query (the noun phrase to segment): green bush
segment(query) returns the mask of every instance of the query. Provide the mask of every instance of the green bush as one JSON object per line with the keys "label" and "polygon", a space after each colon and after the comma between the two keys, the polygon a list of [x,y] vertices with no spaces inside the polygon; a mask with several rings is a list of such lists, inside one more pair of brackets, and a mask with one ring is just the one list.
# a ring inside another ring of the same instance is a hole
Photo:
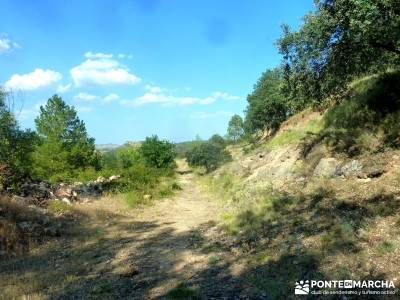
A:
{"label": "green bush", "polygon": [[218,168],[222,164],[232,159],[231,158],[230,154],[225,150],[223,146],[210,142],[203,142],[192,149],[186,153],[186,159],[189,165],[193,167],[204,167],[208,173]]}
{"label": "green bush", "polygon": [[176,154],[175,145],[165,140],[161,140],[155,135],[151,137],[146,137],[145,141],[141,145],[139,149],[139,153],[143,156],[143,158],[147,165],[157,168],[170,168],[175,166],[175,162]]}

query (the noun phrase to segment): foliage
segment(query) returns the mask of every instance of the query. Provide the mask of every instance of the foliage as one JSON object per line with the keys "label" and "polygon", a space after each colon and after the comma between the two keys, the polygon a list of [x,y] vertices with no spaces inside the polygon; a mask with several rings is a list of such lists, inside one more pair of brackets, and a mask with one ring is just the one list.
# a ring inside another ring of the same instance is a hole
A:
{"label": "foliage", "polygon": [[186,153],[196,146],[204,142],[199,139],[198,139],[190,141],[177,143],[176,146],[177,157],[182,158],[184,158]]}
{"label": "foliage", "polygon": [[218,168],[222,164],[230,160],[231,158],[230,154],[224,149],[224,147],[218,144],[208,141],[209,142],[204,142],[196,146],[192,149],[186,153],[186,159],[189,165],[193,167],[204,167],[208,173]]}
{"label": "foliage", "polygon": [[40,139],[40,143],[35,150],[33,157],[34,159],[34,172],[36,177],[44,179],[55,180],[62,180],[70,177],[78,170],[91,166],[99,168],[99,158],[95,151],[94,139],[88,137],[84,122],[79,119],[74,107],[68,106],[59,96],[55,95],[48,100],[46,105],[40,107],[40,114],[35,120],[36,126]]}
{"label": "foliage", "polygon": [[151,137],[146,137],[145,141],[140,145],[139,152],[143,157],[148,166],[159,168],[170,168],[175,165],[175,161],[176,156],[175,145],[165,140],[161,140],[155,135]]}
{"label": "foliage", "polygon": [[277,42],[284,59],[284,73],[285,83],[283,89],[285,95],[295,110],[299,110],[310,105],[322,105],[328,96],[337,95],[346,90],[346,85],[359,76],[383,71],[393,66],[398,66],[400,59],[400,7],[397,0],[378,1],[374,0],[317,0],[315,12],[305,16],[304,23],[298,31],[291,31],[288,26],[284,24],[282,37]]}
{"label": "foliage", "polygon": [[0,189],[16,189],[20,183],[30,175],[31,161],[31,154],[36,141],[36,134],[29,130],[24,131],[20,129],[14,115],[10,110],[6,103],[6,99],[7,95],[4,91],[0,90]]}
{"label": "foliage", "polygon": [[221,147],[225,147],[226,145],[227,144],[225,139],[221,136],[217,134],[214,134],[214,135],[210,137],[209,142],[219,146]]}
{"label": "foliage", "polygon": [[259,130],[276,130],[280,125],[290,114],[288,107],[285,103],[284,98],[281,92],[282,72],[279,68],[265,71],[256,84],[252,93],[247,97],[248,105],[246,110],[245,127],[248,132],[253,133]]}
{"label": "foliage", "polygon": [[238,115],[236,114],[232,116],[228,124],[227,134],[228,138],[229,139],[234,142],[238,141],[244,134],[244,124],[243,119]]}

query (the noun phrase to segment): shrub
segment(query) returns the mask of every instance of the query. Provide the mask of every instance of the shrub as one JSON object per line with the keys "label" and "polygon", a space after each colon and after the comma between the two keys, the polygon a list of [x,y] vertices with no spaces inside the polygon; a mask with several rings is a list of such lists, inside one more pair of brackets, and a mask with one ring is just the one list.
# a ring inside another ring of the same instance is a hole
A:
{"label": "shrub", "polygon": [[208,173],[218,168],[222,164],[230,160],[231,158],[230,154],[220,145],[214,143],[208,142],[204,142],[195,147],[191,150],[186,153],[186,157],[187,161],[190,166],[199,167],[204,167]]}
{"label": "shrub", "polygon": [[172,168],[175,164],[175,160],[176,156],[175,145],[165,140],[161,140],[155,135],[151,137],[147,137],[140,147],[139,152],[143,157],[147,165],[158,168]]}

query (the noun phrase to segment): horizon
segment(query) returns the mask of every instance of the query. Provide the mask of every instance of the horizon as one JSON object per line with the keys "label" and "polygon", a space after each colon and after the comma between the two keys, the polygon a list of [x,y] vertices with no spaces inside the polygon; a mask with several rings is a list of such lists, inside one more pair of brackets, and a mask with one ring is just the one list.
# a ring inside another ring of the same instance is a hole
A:
{"label": "horizon", "polygon": [[279,3],[265,3],[259,0],[248,3],[217,2],[207,1],[199,3],[179,1],[87,2],[53,3],[49,1],[32,2],[1,0],[3,9],[0,13],[3,25],[0,31],[0,85],[15,91],[21,109],[17,116],[22,128],[35,128],[33,119],[38,115],[38,108],[54,94],[60,95],[67,104],[75,106],[79,117],[85,122],[89,135],[95,138],[97,144],[122,144],[128,141],[138,141],[154,134],[177,143],[194,139],[197,134],[204,140],[216,133],[224,136],[229,118],[235,113],[242,116],[247,104],[246,97],[252,90],[254,84],[265,69],[279,65],[281,59],[274,43],[281,33],[280,24],[287,23],[294,29],[300,25],[302,16],[313,8],[313,1],[298,1],[290,0]]}

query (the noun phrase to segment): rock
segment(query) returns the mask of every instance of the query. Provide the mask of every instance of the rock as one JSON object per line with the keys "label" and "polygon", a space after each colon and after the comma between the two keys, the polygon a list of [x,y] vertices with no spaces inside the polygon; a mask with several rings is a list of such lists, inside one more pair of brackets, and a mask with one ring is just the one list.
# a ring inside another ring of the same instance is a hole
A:
{"label": "rock", "polygon": [[113,175],[109,177],[108,180],[109,182],[117,180],[122,176],[119,175]]}
{"label": "rock", "polygon": [[60,184],[56,191],[54,193],[55,196],[59,198],[71,198],[72,196],[72,190],[69,186],[65,186],[65,184]]}
{"label": "rock", "polygon": [[70,205],[71,205],[71,201],[67,198],[62,198],[61,201],[66,203]]}
{"label": "rock", "polygon": [[314,170],[314,176],[321,177],[333,177],[337,174],[339,166],[339,162],[334,158],[322,158]]}
{"label": "rock", "polygon": [[15,195],[11,198],[11,202],[21,205],[25,205],[29,202],[27,198],[25,197],[23,197]]}
{"label": "rock", "polygon": [[354,176],[359,174],[363,167],[361,163],[357,160],[353,160],[341,166],[337,173],[340,175],[344,175],[345,177],[349,177]]}
{"label": "rock", "polygon": [[95,181],[95,183],[103,183],[107,180],[103,177],[102,176],[98,177]]}
{"label": "rock", "polygon": [[21,230],[26,231],[30,231],[31,227],[31,224],[25,221],[18,223],[17,225]]}
{"label": "rock", "polygon": [[143,199],[147,201],[151,199],[152,197],[153,196],[149,194],[145,194],[144,196],[143,194]]}
{"label": "rock", "polygon": [[43,182],[37,183],[27,182],[23,184],[22,184],[20,188],[20,192],[21,192],[20,196],[27,197],[31,197],[39,200],[40,201],[47,199],[50,199],[52,196],[51,186],[49,183]]}
{"label": "rock", "polygon": [[132,277],[139,274],[139,270],[134,266],[131,266],[127,268],[127,269],[120,273],[120,276],[123,277]]}
{"label": "rock", "polygon": [[384,169],[377,166],[372,166],[374,167],[367,168],[363,170],[362,174],[366,174],[364,175],[368,178],[374,178],[379,177],[384,173]]}
{"label": "rock", "polygon": [[59,229],[57,227],[53,226],[49,227],[48,227],[44,229],[44,233],[47,235],[52,236],[59,236],[60,234]]}
{"label": "rock", "polygon": [[41,218],[40,223],[43,225],[48,225],[50,222],[50,217],[46,215],[45,215]]}

